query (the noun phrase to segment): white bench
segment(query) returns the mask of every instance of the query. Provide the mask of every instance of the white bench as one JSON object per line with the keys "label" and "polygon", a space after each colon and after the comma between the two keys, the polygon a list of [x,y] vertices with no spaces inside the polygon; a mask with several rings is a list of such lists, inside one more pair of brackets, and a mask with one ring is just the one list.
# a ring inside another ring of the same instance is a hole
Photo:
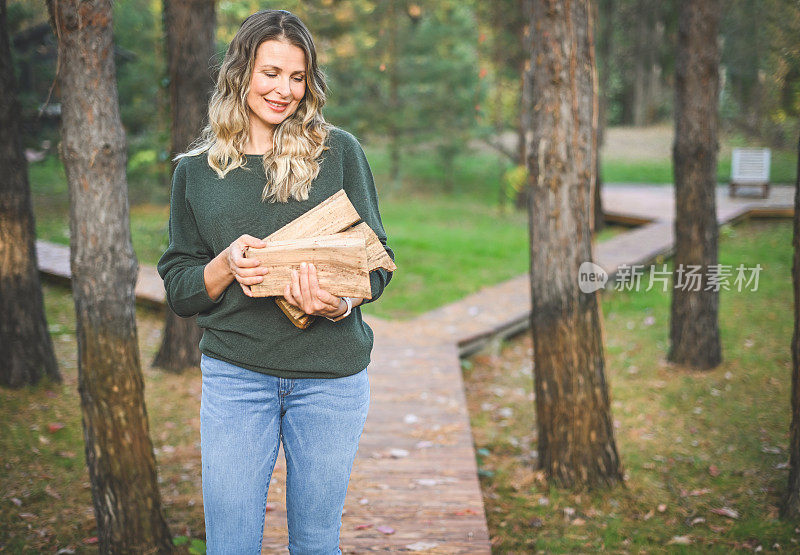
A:
{"label": "white bench", "polygon": [[732,153],[732,160],[731,177],[729,185],[729,194],[732,198],[736,194],[737,187],[761,187],[763,199],[769,197],[771,151],[767,148],[733,148]]}

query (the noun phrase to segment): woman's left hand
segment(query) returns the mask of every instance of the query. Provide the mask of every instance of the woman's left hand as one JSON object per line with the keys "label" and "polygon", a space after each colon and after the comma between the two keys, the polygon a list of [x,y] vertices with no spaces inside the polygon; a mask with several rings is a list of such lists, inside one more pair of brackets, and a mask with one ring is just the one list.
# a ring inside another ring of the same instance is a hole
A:
{"label": "woman's left hand", "polygon": [[[300,271],[292,270],[292,281],[286,285],[284,292],[285,299],[291,304],[299,308],[306,314],[334,318],[346,312],[346,304],[341,297],[334,295],[319,287],[316,269],[312,263],[301,263]],[[360,303],[362,299],[353,299],[353,307]]]}

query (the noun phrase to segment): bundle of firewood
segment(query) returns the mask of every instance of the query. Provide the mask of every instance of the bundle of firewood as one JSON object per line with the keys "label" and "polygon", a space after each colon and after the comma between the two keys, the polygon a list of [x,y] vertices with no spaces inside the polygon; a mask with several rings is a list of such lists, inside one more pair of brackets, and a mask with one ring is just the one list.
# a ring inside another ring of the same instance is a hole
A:
{"label": "bundle of firewood", "polygon": [[361,219],[344,191],[340,191],[264,239],[268,246],[261,248],[246,248],[245,257],[259,259],[269,270],[261,283],[251,286],[252,293],[257,297],[276,296],[276,302],[296,327],[306,329],[314,319],[282,297],[285,285],[291,280],[291,270],[299,270],[301,262],[311,263],[315,265],[320,287],[337,296],[371,298],[370,271],[380,267],[392,272],[397,268],[373,230],[365,223],[358,223]]}

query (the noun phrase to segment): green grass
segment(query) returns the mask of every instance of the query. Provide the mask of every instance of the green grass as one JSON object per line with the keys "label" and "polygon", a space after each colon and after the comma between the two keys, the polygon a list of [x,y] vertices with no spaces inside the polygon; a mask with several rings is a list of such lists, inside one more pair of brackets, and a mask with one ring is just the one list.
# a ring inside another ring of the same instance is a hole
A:
{"label": "green grass", "polygon": [[[526,214],[511,209],[507,197],[501,194],[501,176],[509,165],[493,153],[478,152],[457,156],[455,167],[455,186],[452,192],[444,192],[442,166],[428,153],[407,154],[403,159],[401,188],[394,189],[388,177],[389,160],[385,148],[367,143],[366,148],[379,190],[383,222],[397,256],[398,270],[380,301],[366,305],[364,312],[386,318],[409,318],[526,271],[529,261]],[[65,177],[60,163],[52,156],[43,162],[32,165],[30,171],[39,237],[62,244],[69,243],[68,202]],[[166,246],[168,210],[165,205],[131,201],[131,223],[134,248],[141,263],[155,264]],[[671,181],[671,161],[658,159],[642,161],[608,160],[604,162],[604,179],[609,182],[624,181],[662,183]],[[154,181],[160,169],[154,153],[139,152],[129,163],[134,184],[144,176]],[[775,152],[773,170],[779,175],[794,169],[790,153]],[[720,162],[720,175],[729,170],[729,160]],[[601,242],[615,233],[613,228],[597,237]],[[147,169],[148,159],[154,167]]]}
{"label": "green grass", "polygon": [[[503,348],[477,355],[465,363],[465,378],[476,448],[486,450],[479,458],[487,515],[496,553],[515,551],[565,553],[605,550],[612,552],[712,552],[751,551],[760,545],[766,551],[796,551],[800,535],[794,530],[799,523],[779,521],[776,510],[787,481],[790,373],[790,346],[792,325],[791,256],[791,222],[750,222],[723,229],[720,251],[720,264],[762,266],[758,291],[722,291],[720,301],[720,323],[724,362],[716,369],[704,372],[678,367],[665,361],[668,342],[670,294],[658,290],[602,293],[606,341],[606,360],[617,443],[627,478],[625,488],[576,494],[546,485],[535,471],[530,451],[536,449],[534,405],[531,401],[531,341],[527,334],[504,344]],[[726,506],[738,512],[740,518],[728,518],[711,512]],[[506,420],[497,416],[499,408],[511,407],[514,417]],[[690,546],[670,544],[683,535],[689,538]],[[565,509],[575,509],[573,514],[565,517]]]}
{"label": "green grass", "polygon": [[[603,181],[609,183],[643,183],[664,184],[673,182],[672,160],[668,157],[663,159],[635,160],[605,159],[601,161],[601,169]],[[771,182],[781,184],[794,183],[796,174],[797,154],[791,151],[773,150],[771,165]],[[730,156],[719,157],[718,164],[717,179],[718,183],[726,183],[730,180],[731,170],[731,160]]]}
{"label": "green grass", "polygon": [[456,300],[485,286],[497,283],[527,271],[529,261],[526,217],[523,213],[499,214],[496,208],[470,200],[447,197],[430,197],[381,201],[381,209],[383,222],[390,239],[390,244],[395,251],[398,268],[391,282],[378,302],[366,305],[364,311],[383,317],[403,318],[415,315]]}

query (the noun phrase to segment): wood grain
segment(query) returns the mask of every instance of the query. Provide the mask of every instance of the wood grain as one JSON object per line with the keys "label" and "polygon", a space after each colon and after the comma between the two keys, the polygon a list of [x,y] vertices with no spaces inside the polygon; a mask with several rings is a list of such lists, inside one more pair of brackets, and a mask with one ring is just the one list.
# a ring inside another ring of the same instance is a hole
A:
{"label": "wood grain", "polygon": [[341,190],[268,236],[264,241],[268,242],[294,239],[334,234],[350,227],[361,219],[343,189]]}
{"label": "wood grain", "polygon": [[337,296],[345,296],[371,298],[371,290],[367,266],[367,254],[365,241],[360,231],[315,237],[271,242],[264,248],[250,248],[245,251],[246,258],[258,258],[269,271],[262,282],[251,287],[253,294],[260,297],[281,295],[287,283],[291,281],[291,270],[299,271],[301,262],[313,263],[316,268],[320,287]]}

